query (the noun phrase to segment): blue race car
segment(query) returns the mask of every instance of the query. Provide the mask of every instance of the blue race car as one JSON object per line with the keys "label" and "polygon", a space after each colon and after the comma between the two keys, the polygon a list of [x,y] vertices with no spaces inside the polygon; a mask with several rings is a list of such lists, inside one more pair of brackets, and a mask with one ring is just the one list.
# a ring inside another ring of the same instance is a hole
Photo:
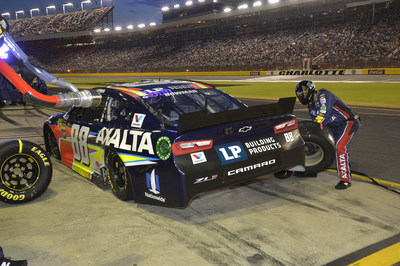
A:
{"label": "blue race car", "polygon": [[305,161],[305,144],[299,133],[297,121],[292,113],[296,98],[282,98],[278,103],[249,107],[238,100],[208,84],[190,81],[148,81],[144,82],[122,84],[94,89],[103,96],[100,105],[96,107],[73,107],[67,112],[50,117],[43,126],[46,150],[63,163],[102,188],[110,188],[115,196],[122,200],[134,200],[139,203],[176,207],[186,207],[197,194],[254,179],[261,176],[286,170],[304,171]]}

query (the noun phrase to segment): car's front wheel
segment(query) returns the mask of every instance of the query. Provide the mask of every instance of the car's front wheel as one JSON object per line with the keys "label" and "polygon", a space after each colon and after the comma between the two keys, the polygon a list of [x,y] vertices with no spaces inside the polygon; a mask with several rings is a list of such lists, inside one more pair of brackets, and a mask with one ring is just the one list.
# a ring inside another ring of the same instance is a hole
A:
{"label": "car's front wheel", "polygon": [[107,150],[105,157],[108,175],[107,178],[113,194],[119,199],[124,201],[131,200],[133,197],[132,187],[132,183],[127,169],[122,161],[120,157],[116,152]]}

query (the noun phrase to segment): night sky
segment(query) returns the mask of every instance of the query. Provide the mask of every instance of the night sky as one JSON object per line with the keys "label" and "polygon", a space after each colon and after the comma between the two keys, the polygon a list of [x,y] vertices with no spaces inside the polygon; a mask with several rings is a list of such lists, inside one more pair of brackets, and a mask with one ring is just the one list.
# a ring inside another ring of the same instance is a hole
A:
{"label": "night sky", "polygon": [[[175,4],[180,4],[181,6],[184,4],[184,0],[113,0],[114,10],[114,26],[119,26],[124,27],[131,24],[136,25],[143,23],[147,25],[152,22],[161,23],[162,21],[161,7],[166,6],[172,7]],[[63,12],[63,4],[70,3],[74,3],[73,7],[66,6],[65,11],[80,10],[81,8],[81,2],[85,0],[4,0],[0,0],[0,14],[8,12],[11,14],[11,19],[15,19],[15,12],[21,10],[25,10],[25,17],[30,17],[30,9],[39,8],[41,16],[46,14],[46,7],[54,5],[56,6],[58,13]],[[92,6],[95,7],[100,7],[101,0],[92,0]],[[112,2],[109,0],[103,0],[103,6],[109,6]],[[91,4],[83,4],[84,9],[90,8]],[[49,14],[53,14],[55,9],[47,9]],[[38,14],[37,10],[32,12],[34,16]],[[18,16],[21,18],[22,14]]]}

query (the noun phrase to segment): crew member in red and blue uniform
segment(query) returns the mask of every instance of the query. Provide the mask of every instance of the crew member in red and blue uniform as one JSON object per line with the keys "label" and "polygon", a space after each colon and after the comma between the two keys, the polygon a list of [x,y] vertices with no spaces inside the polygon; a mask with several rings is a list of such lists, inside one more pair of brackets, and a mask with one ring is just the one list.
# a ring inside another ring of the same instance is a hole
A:
{"label": "crew member in red and blue uniform", "polygon": [[332,132],[336,146],[336,159],[338,176],[340,180],[338,184],[334,187],[337,189],[345,189],[351,186],[352,178],[348,151],[347,146],[351,142],[358,131],[360,124],[360,117],[340,99],[330,91],[326,89],[317,90],[314,82],[308,80],[304,80],[296,85],[296,95],[300,102],[308,107],[310,116],[313,121],[321,124],[321,126],[325,126]]}

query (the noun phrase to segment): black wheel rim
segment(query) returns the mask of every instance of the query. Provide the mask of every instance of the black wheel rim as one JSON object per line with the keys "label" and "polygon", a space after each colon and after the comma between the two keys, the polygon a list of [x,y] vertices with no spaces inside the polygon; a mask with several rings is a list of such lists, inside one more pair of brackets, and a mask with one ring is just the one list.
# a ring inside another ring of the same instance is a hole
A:
{"label": "black wheel rim", "polygon": [[1,182],[8,188],[15,191],[23,191],[28,189],[35,185],[39,179],[40,173],[40,167],[38,163],[32,156],[25,154],[17,154],[10,157],[5,161],[1,167]]}
{"label": "black wheel rim", "polygon": [[125,168],[121,160],[118,155],[114,155],[113,157],[112,164],[112,177],[115,184],[121,189],[125,188],[127,183],[127,180]]}
{"label": "black wheel rim", "polygon": [[57,157],[59,153],[59,149],[58,144],[55,138],[52,134],[52,133],[48,131],[47,133],[49,142],[50,150],[53,155],[53,156]]}
{"label": "black wheel rim", "polygon": [[315,143],[311,142],[306,142],[305,145],[305,163],[307,167],[314,166],[318,164],[323,161],[324,156],[324,152],[322,148],[322,147]]}

